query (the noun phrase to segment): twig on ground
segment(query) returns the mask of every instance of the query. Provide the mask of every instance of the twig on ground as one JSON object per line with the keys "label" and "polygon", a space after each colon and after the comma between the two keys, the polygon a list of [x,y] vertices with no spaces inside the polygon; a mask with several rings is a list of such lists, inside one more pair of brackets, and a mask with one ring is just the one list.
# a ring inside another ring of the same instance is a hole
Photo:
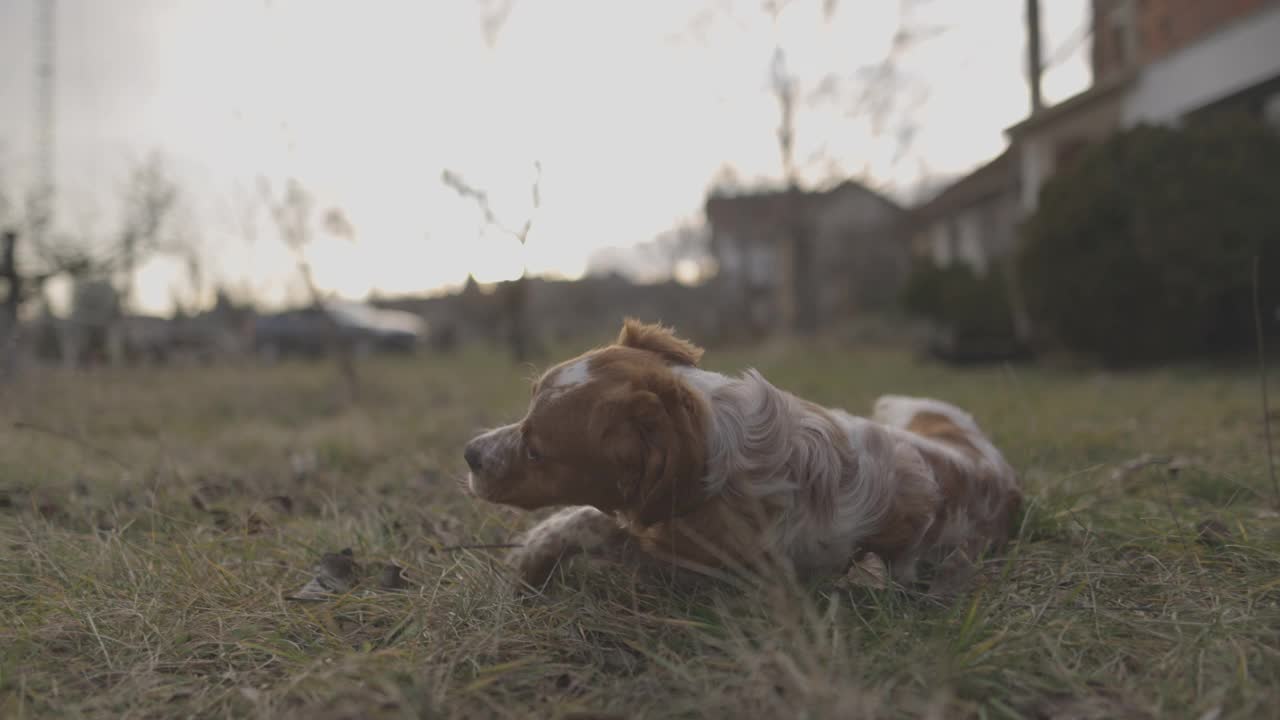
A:
{"label": "twig on ground", "polygon": [[1138,471],[1150,466],[1161,465],[1168,466],[1168,470],[1175,471],[1183,469],[1189,464],[1186,460],[1178,457],[1170,456],[1157,456],[1145,453],[1119,465],[1112,472],[1112,482],[1124,480]]}
{"label": "twig on ground", "polygon": [[493,544],[463,544],[447,546],[440,548],[438,552],[452,552],[464,550],[510,549],[522,547],[522,544],[516,543],[495,543]]}
{"label": "twig on ground", "polygon": [[63,440],[99,455],[111,461],[125,471],[132,472],[133,468],[116,455],[100,447],[91,444],[79,438],[59,430],[24,421],[13,421],[12,428],[19,430],[25,430],[43,434]]}

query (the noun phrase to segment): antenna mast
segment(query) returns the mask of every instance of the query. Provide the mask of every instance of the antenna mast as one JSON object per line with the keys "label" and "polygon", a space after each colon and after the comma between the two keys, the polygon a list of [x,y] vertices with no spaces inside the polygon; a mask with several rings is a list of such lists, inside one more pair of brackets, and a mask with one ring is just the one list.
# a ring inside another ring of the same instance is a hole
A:
{"label": "antenna mast", "polygon": [[35,242],[41,243],[53,222],[56,189],[55,180],[55,112],[56,0],[36,0],[35,31],[37,45],[36,72],[36,139],[37,149],[36,188],[31,223]]}

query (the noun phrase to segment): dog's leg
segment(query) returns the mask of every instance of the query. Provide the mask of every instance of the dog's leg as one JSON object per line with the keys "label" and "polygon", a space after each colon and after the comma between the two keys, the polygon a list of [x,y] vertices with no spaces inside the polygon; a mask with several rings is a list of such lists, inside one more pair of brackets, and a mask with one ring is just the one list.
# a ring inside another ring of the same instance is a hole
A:
{"label": "dog's leg", "polygon": [[507,560],[524,582],[536,589],[545,584],[558,564],[581,552],[606,548],[623,542],[626,536],[613,517],[591,507],[571,507],[557,512],[525,533],[522,546],[512,551]]}

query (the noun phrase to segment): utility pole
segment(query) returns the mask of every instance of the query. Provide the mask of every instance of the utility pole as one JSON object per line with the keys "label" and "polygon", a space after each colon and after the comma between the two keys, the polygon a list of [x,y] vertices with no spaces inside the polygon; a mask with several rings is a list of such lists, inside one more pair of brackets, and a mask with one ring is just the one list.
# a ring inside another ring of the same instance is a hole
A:
{"label": "utility pole", "polygon": [[1041,91],[1041,78],[1043,71],[1043,63],[1041,45],[1040,14],[1039,0],[1026,0],[1026,16],[1028,39],[1028,71],[1030,92],[1031,110],[1032,115],[1039,113],[1043,108],[1043,103]]}
{"label": "utility pole", "polygon": [[[1028,346],[1034,339],[1034,327],[1024,296],[1017,259],[1020,240],[1015,236],[1013,248],[1007,251],[1002,261],[1005,289],[1015,336],[1020,343]],[[1025,7],[1028,41],[1027,67],[1030,96],[1030,115],[1035,116],[1044,109],[1041,87],[1043,68],[1039,0],[1026,0]]]}
{"label": "utility pole", "polygon": [[37,4],[35,15],[35,33],[37,41],[36,82],[36,135],[38,156],[36,174],[35,208],[30,221],[33,241],[41,245],[53,222],[56,189],[55,182],[55,140],[56,134],[55,99],[56,19],[56,0],[34,0]]}

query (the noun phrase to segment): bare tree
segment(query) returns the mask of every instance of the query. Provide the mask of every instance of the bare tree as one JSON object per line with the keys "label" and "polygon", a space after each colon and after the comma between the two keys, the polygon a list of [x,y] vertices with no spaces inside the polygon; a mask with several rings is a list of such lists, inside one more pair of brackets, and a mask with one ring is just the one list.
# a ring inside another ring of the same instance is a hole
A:
{"label": "bare tree", "polygon": [[[798,113],[804,105],[837,104],[847,115],[867,117],[876,136],[891,134],[897,145],[896,157],[900,159],[915,133],[908,112],[913,102],[920,102],[924,98],[905,87],[907,80],[900,67],[903,54],[933,30],[911,23],[909,9],[920,0],[900,0],[898,27],[888,52],[876,62],[850,71],[832,71],[822,76],[812,87],[806,88],[803,79],[791,71],[787,62],[788,50],[780,44],[775,45],[770,68],[770,88],[778,103],[779,119],[776,135],[785,187],[779,251],[782,309],[793,330],[807,335],[818,330],[818,284],[815,280],[815,231],[805,207],[805,194],[801,187],[802,164],[795,157]],[[765,0],[764,8],[776,26],[784,11],[800,0]],[[824,22],[829,22],[839,10],[838,0],[821,0]],[[820,148],[809,160],[822,162],[825,151]]]}
{"label": "bare tree", "polygon": [[[0,275],[5,280],[6,292],[0,316],[0,351],[5,372],[12,372],[22,307],[28,302],[41,296],[47,282],[59,276],[78,282],[88,278],[111,279],[122,309],[127,310],[137,269],[151,256],[166,254],[182,254],[190,251],[186,237],[174,231],[172,218],[182,196],[163,156],[153,152],[131,169],[121,196],[119,228],[104,238],[88,230],[74,235],[52,232],[52,214],[39,193],[29,193],[23,218],[15,216],[12,203],[0,199]],[[120,326],[105,328],[119,343],[123,341]],[[108,321],[116,325],[118,317]]]}
{"label": "bare tree", "polygon": [[481,26],[486,43],[491,47],[496,44],[499,35],[513,8],[515,0],[479,0],[479,8],[481,16]]}
{"label": "bare tree", "polygon": [[[344,339],[341,324],[334,315],[315,279],[306,251],[311,242],[315,211],[314,198],[298,180],[289,178],[280,197],[276,198],[267,178],[259,178],[260,195],[268,208],[280,238],[293,254],[298,271],[313,307],[324,318],[329,330],[331,346],[335,352],[339,371],[349,399],[354,402],[359,398],[360,385],[354,357],[354,348]],[[329,208],[320,215],[322,227],[333,235],[349,240],[354,239],[355,230],[339,208]]]}
{"label": "bare tree", "polygon": [[119,291],[122,307],[127,309],[132,305],[135,276],[139,267],[148,257],[158,254],[186,254],[183,239],[170,232],[175,210],[180,200],[179,189],[162,156],[154,153],[134,167],[126,184],[121,202],[122,208],[121,226],[114,244],[115,261],[108,261],[120,275]]}
{"label": "bare tree", "polygon": [[663,278],[680,279],[682,268],[691,267],[699,279],[707,276],[711,273],[710,232],[703,224],[686,223],[662,233],[651,241],[639,244],[636,248],[645,265],[655,267]]}
{"label": "bare tree", "polygon": [[[456,172],[446,169],[442,172],[442,182],[462,197],[474,201],[487,225],[515,239],[522,247],[526,246],[529,233],[532,228],[533,216],[540,206],[541,163],[534,162],[535,176],[531,186],[532,211],[519,228],[507,225],[500,221],[490,205],[488,193],[469,184]],[[507,318],[508,342],[513,359],[518,363],[528,361],[531,350],[531,335],[528,324],[527,303],[528,290],[527,267],[523,267],[520,276],[514,281],[504,286],[503,306]]]}

